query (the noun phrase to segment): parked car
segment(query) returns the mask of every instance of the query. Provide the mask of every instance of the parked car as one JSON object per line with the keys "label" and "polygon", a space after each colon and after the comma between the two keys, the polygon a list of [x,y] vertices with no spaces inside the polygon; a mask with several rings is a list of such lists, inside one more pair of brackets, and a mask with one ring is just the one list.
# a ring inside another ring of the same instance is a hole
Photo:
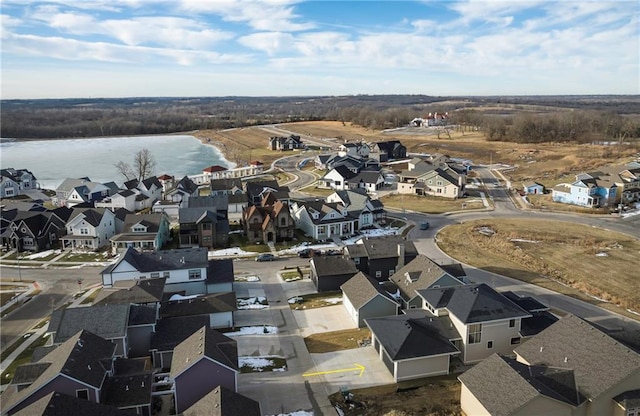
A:
{"label": "parked car", "polygon": [[306,248],[298,252],[299,257],[304,258],[308,258],[313,256],[317,256],[321,255],[321,251],[308,248]]}
{"label": "parked car", "polygon": [[336,249],[330,249],[325,251],[325,255],[328,256],[334,256],[341,255],[343,254],[342,250]]}
{"label": "parked car", "polygon": [[264,253],[262,254],[261,254],[256,257],[256,261],[259,262],[269,261],[273,261],[275,260],[275,256],[272,254],[268,253]]}
{"label": "parked car", "polygon": [[427,230],[429,227],[429,222],[421,222],[420,225],[420,230]]}

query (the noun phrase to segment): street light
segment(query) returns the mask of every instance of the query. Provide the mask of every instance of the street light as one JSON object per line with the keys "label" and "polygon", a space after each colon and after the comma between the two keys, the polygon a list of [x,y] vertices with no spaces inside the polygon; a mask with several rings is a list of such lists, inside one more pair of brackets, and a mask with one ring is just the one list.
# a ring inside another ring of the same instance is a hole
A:
{"label": "street light", "polygon": [[19,260],[19,251],[16,258],[17,260],[17,266],[19,277],[19,281],[22,282],[21,274],[21,270]]}

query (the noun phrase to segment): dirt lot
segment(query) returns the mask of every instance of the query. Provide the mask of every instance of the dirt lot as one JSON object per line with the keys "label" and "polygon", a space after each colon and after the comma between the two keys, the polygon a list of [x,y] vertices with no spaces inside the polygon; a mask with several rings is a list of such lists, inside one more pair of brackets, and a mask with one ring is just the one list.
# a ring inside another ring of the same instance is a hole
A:
{"label": "dirt lot", "polygon": [[312,334],[304,339],[306,345],[309,353],[323,353],[357,348],[361,346],[358,344],[369,339],[370,341],[371,335],[369,328],[355,328],[345,330]]}
{"label": "dirt lot", "polygon": [[[445,228],[438,235],[438,244],[447,254],[460,261],[480,268],[526,281],[570,295],[637,319],[637,315],[627,313],[627,308],[640,312],[640,282],[633,270],[640,270],[640,242],[628,236],[582,225],[557,221],[520,219],[516,220],[487,220],[473,221]],[[592,296],[605,300],[595,300]]]}
{"label": "dirt lot", "polygon": [[352,395],[350,401],[351,407],[345,400],[341,392],[335,393],[329,397],[331,402],[342,409],[345,416],[455,416],[461,414],[460,403],[460,384],[454,376],[435,377],[402,383],[397,385],[382,386],[349,391]]}
{"label": "dirt lot", "polygon": [[419,212],[435,214],[461,210],[464,203],[464,209],[477,209],[484,208],[481,198],[471,198],[459,199],[441,198],[429,196],[405,195],[389,195],[379,198],[386,207],[390,207],[398,209],[405,209]]}

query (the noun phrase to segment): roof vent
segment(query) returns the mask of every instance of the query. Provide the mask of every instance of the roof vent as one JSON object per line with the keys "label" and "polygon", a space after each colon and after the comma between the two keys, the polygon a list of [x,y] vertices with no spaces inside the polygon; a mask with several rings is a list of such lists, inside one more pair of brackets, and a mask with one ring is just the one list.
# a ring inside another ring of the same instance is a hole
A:
{"label": "roof vent", "polygon": [[129,387],[127,384],[125,387],[126,392],[127,391],[129,391]]}
{"label": "roof vent", "polygon": [[77,342],[77,346],[81,348],[83,347],[83,341],[82,339],[78,339]]}
{"label": "roof vent", "polygon": [[542,345],[540,348],[540,352],[543,352],[544,347]]}
{"label": "roof vent", "polygon": [[89,365],[91,364],[87,365],[87,369],[90,370],[91,370],[91,365]]}
{"label": "roof vent", "polygon": [[145,386],[145,384],[143,380],[141,383],[141,387],[144,388]]}
{"label": "roof vent", "polygon": [[568,357],[565,356],[564,359],[564,363],[567,363],[568,361]]}

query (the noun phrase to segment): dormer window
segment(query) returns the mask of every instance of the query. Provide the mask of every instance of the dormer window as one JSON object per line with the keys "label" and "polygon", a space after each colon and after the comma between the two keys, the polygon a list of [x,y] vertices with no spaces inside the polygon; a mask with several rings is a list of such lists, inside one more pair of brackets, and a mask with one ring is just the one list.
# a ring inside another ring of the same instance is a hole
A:
{"label": "dormer window", "polygon": [[134,226],[132,230],[134,231],[132,232],[145,232],[146,230],[146,228],[141,226]]}
{"label": "dormer window", "polygon": [[417,281],[420,275],[420,272],[405,272],[404,274],[407,284],[409,284]]}

